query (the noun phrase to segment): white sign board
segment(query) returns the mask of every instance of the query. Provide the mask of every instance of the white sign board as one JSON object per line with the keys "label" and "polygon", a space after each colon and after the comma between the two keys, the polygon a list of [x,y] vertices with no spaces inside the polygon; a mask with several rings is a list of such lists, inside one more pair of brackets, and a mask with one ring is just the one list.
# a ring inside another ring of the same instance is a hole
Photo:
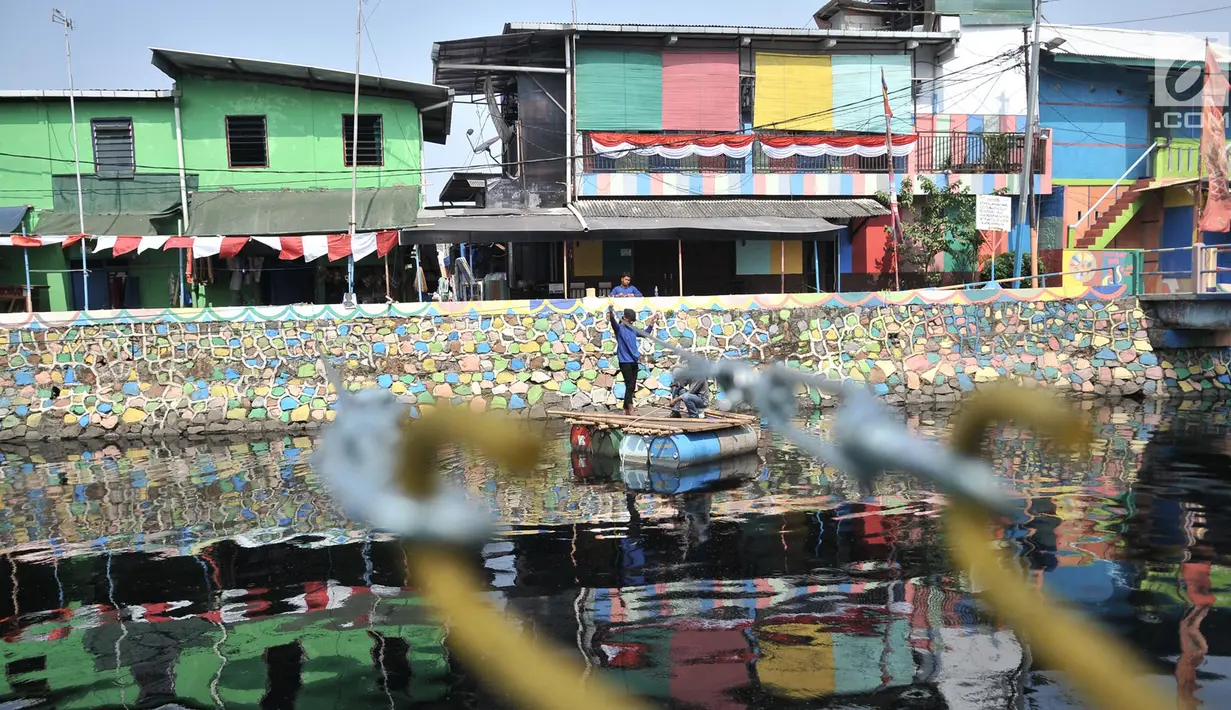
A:
{"label": "white sign board", "polygon": [[977,195],[976,200],[976,230],[1006,232],[1011,231],[1012,225],[1012,206],[1011,197],[996,195]]}

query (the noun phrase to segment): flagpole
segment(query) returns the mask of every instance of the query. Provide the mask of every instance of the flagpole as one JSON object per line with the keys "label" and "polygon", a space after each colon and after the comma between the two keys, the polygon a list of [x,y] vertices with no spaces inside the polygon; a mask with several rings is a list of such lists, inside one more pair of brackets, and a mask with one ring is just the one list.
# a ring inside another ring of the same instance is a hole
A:
{"label": "flagpole", "polygon": [[[1204,269],[1201,250],[1197,245],[1202,242],[1201,229],[1203,186],[1203,179],[1206,144],[1206,131],[1204,123],[1206,119],[1205,102],[1203,95],[1202,110],[1202,126],[1199,139],[1197,167],[1197,178],[1193,190],[1193,208],[1192,257],[1194,268],[1192,291],[1199,294],[1203,291],[1204,277],[1200,270]],[[1206,82],[1211,81],[1208,72],[1208,64],[1209,42],[1206,38],[1202,66],[1202,78],[1203,94]]]}
{"label": "flagpole", "polygon": [[361,42],[363,22],[363,0],[357,0],[356,41],[356,50],[353,107],[352,124],[351,159],[352,165],[352,187],[350,217],[348,229],[351,252],[348,256],[347,272],[348,298],[352,306],[355,304],[354,289],[354,238],[356,230],[357,180],[357,148],[359,124],[359,107]]}
{"label": "flagpole", "polygon": [[892,266],[894,273],[895,291],[900,289],[900,276],[898,259],[899,243],[899,211],[894,166],[893,145],[891,128],[892,112],[889,102],[888,90],[883,66],[881,72],[886,128],[886,155],[888,168],[889,196],[893,245]]}

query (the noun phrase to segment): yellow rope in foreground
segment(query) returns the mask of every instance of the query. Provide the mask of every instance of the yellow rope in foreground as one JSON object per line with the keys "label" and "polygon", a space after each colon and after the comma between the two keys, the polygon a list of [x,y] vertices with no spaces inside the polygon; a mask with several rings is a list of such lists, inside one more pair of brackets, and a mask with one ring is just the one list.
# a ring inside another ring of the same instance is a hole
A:
{"label": "yellow rope in foreground", "polygon": [[[1009,570],[1012,562],[992,549],[987,532],[992,523],[985,512],[966,501],[955,500],[950,503],[943,519],[955,559],[962,568],[968,569],[997,614],[1025,638],[1035,652],[1049,664],[1067,671],[1070,681],[1090,700],[1107,710],[1158,710],[1174,704],[1146,681],[1149,671],[1139,657],[1107,632],[1030,587]],[[955,421],[953,445],[962,455],[979,456],[987,427],[999,420],[1016,420],[1018,424],[1035,428],[1070,446],[1088,439],[1088,428],[1084,420],[1058,406],[1052,398],[1037,391],[1000,389],[973,395]]]}
{"label": "yellow rope in foreground", "polygon": [[[498,613],[480,598],[481,585],[462,557],[448,549],[433,545],[412,543],[407,545],[408,573],[418,585],[426,601],[445,615],[450,625],[450,644],[469,668],[492,687],[508,694],[518,706],[541,710],[639,710],[644,704],[595,677],[583,683],[585,669],[576,661],[534,639],[518,632],[502,613]],[[501,465],[520,471],[531,470],[539,455],[539,441],[504,417],[476,415],[451,408],[439,408],[433,413],[406,425],[402,439],[400,478],[405,491],[418,498],[430,498],[439,482],[436,464],[438,448],[450,440],[472,445]]]}
{"label": "yellow rope in foreground", "polygon": [[415,544],[408,549],[410,570],[426,600],[447,615],[450,625],[449,642],[470,669],[484,678],[490,686],[506,693],[521,707],[542,710],[636,710],[643,704],[594,677],[583,683],[584,666],[538,640],[517,632],[502,615],[476,596],[480,584],[463,560],[445,550]]}

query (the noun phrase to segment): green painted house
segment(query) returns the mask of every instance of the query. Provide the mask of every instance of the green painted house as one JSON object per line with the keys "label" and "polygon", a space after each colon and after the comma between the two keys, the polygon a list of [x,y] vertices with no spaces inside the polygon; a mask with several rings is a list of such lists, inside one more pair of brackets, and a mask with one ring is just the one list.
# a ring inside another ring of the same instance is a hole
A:
{"label": "green painted house", "polygon": [[[351,198],[354,73],[298,65],[153,48],[151,62],[175,82],[171,90],[75,91],[83,221],[79,220],[68,91],[0,91],[0,207],[15,207],[0,233],[72,234],[141,236],[178,235],[269,236],[342,233],[348,230]],[[181,300],[200,306],[338,301],[345,286],[345,262],[280,260],[278,252],[254,240],[234,259],[198,259],[186,264],[184,250],[150,249],[116,256],[86,239],[90,309],[174,306]],[[361,74],[355,159],[357,178],[356,231],[374,231],[412,226],[419,209],[423,142],[444,143],[451,123],[452,90],[437,86]],[[75,310],[82,307],[81,246],[17,247],[8,236],[0,247],[0,294],[25,284],[27,261],[37,310]],[[370,256],[356,264],[356,287],[383,278],[384,264]]]}

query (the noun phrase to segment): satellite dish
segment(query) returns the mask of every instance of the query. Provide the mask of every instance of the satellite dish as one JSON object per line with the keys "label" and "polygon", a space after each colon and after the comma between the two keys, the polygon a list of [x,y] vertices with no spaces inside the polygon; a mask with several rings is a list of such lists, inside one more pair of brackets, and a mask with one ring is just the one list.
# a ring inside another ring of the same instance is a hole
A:
{"label": "satellite dish", "polygon": [[500,141],[500,136],[495,136],[475,146],[473,150],[476,154],[487,151],[495,144]]}

